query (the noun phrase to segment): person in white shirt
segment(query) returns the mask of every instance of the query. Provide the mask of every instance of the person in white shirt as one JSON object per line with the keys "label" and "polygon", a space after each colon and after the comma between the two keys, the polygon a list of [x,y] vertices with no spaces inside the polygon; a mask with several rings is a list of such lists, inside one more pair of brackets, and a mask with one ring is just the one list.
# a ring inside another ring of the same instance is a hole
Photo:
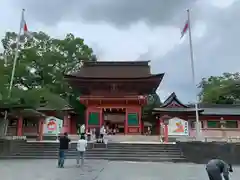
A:
{"label": "person in white shirt", "polygon": [[80,135],[85,134],[85,124],[82,124],[80,128]]}
{"label": "person in white shirt", "polygon": [[85,140],[85,136],[83,135],[82,134],[79,141],[78,139],[77,146],[77,166],[79,166],[79,162],[81,157],[81,167],[84,163],[84,155],[86,150],[87,144],[87,140]]}
{"label": "person in white shirt", "polygon": [[101,143],[104,143],[104,136],[106,131],[104,125],[103,125],[100,130],[100,135]]}

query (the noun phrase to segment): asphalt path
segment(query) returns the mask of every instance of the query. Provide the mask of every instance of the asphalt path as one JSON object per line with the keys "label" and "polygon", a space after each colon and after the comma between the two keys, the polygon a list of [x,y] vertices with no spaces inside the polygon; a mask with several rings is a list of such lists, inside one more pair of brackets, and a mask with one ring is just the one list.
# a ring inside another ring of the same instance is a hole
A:
{"label": "asphalt path", "polygon": [[[7,180],[136,180],[203,180],[207,180],[208,178],[205,171],[204,165],[200,165],[188,163],[161,163],[129,162],[113,162],[98,160],[86,160],[85,164],[82,168],[76,167],[76,161],[71,159],[72,160],[66,160],[65,168],[61,169],[57,168],[56,164],[56,160],[0,160],[0,179]],[[234,173],[231,174],[230,180],[238,180],[240,176],[240,167],[234,166]]]}

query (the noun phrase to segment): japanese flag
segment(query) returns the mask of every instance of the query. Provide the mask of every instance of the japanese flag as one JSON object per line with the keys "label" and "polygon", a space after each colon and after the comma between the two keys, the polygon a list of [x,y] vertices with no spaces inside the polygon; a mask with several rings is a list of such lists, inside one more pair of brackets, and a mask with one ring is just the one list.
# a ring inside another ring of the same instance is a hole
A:
{"label": "japanese flag", "polygon": [[189,28],[189,21],[187,20],[184,26],[184,27],[181,32],[181,36],[180,39],[183,37],[188,30]]}

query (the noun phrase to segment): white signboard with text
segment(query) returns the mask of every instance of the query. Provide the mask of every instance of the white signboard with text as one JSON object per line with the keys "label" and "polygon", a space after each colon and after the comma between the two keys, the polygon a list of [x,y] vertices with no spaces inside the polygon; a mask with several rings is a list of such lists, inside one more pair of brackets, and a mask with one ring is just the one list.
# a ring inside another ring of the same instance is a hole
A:
{"label": "white signboard with text", "polygon": [[189,130],[188,121],[186,121],[177,117],[175,117],[169,120],[168,131],[169,135],[176,136],[188,136],[189,134]]}
{"label": "white signboard with text", "polygon": [[57,118],[52,116],[48,117],[45,120],[43,133],[45,134],[52,135],[56,135],[60,133],[61,133],[61,131],[63,124],[63,120]]}

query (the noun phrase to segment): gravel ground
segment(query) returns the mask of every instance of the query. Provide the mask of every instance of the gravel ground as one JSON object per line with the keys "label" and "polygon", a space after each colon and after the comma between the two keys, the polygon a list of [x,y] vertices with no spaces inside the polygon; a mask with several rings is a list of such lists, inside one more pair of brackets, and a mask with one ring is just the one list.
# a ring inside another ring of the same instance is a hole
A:
{"label": "gravel ground", "polygon": [[[0,160],[0,179],[7,180],[136,180],[203,180],[208,180],[205,170],[204,165],[189,164],[181,163],[155,163],[133,162],[114,162],[91,160],[87,160],[82,168],[76,167],[74,160],[67,160],[64,169],[56,168],[56,160]],[[234,172],[231,176],[231,180],[235,180],[239,179],[240,175],[240,167],[234,167]]]}

